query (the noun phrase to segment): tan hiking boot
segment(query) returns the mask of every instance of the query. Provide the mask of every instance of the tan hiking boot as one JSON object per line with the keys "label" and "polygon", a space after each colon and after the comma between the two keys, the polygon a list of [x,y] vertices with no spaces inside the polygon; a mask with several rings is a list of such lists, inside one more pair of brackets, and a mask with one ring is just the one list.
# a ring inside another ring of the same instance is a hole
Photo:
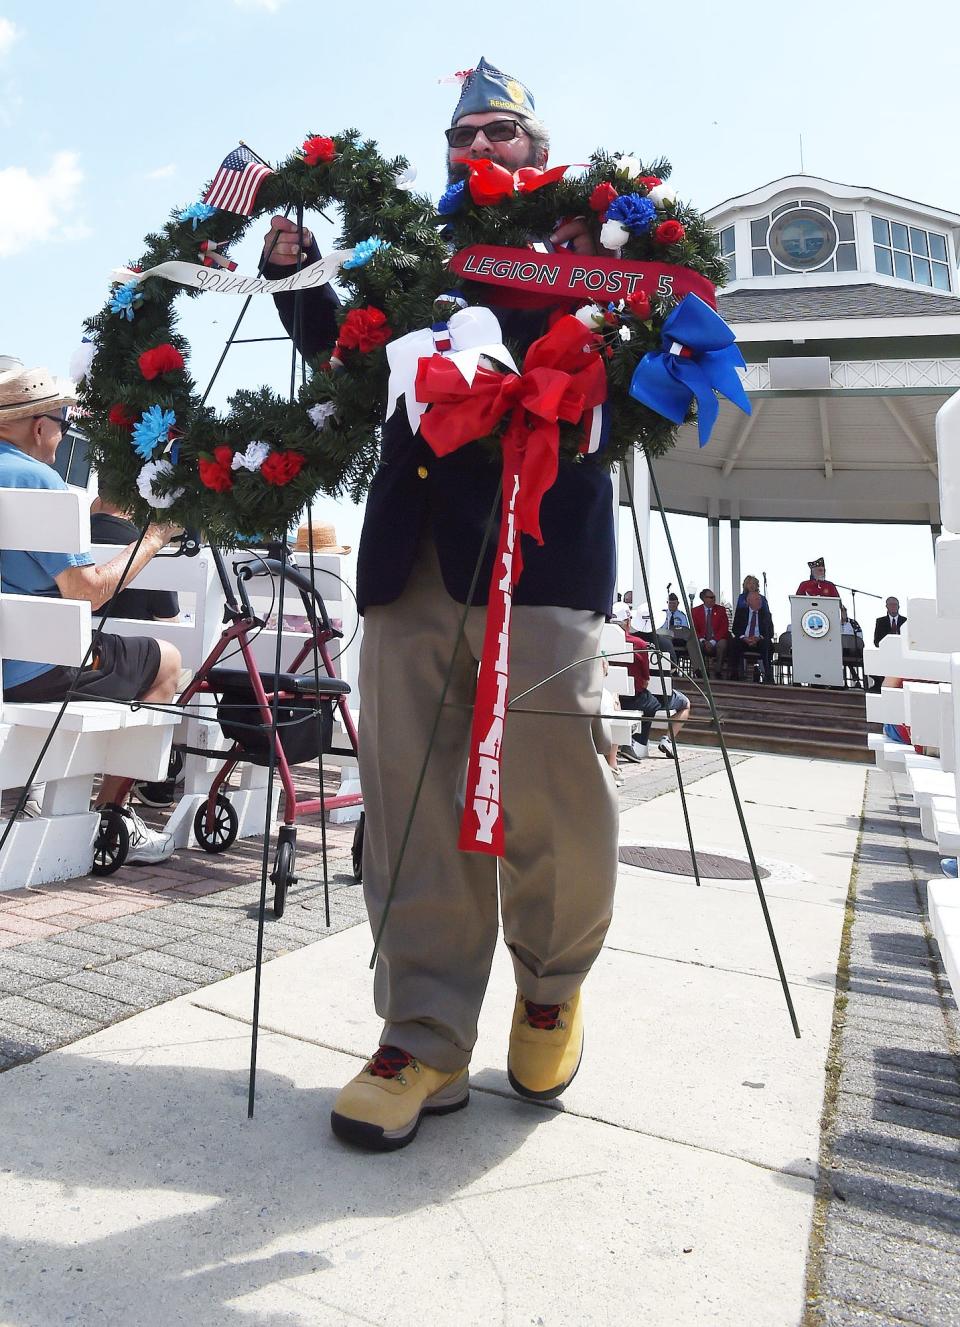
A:
{"label": "tan hiking boot", "polygon": [[549,1100],[561,1094],[574,1078],[579,1068],[583,1046],[583,1023],[579,991],[566,1002],[546,1005],[533,1003],[518,993],[510,1038],[508,1061],[508,1075],[511,1086],[521,1096],[534,1100]]}
{"label": "tan hiking boot", "polygon": [[331,1127],[336,1137],[370,1150],[386,1151],[400,1148],[413,1141],[423,1115],[450,1113],[467,1106],[469,1098],[469,1070],[465,1068],[451,1073],[432,1068],[398,1047],[381,1046],[364,1068],[341,1091],[331,1112]]}

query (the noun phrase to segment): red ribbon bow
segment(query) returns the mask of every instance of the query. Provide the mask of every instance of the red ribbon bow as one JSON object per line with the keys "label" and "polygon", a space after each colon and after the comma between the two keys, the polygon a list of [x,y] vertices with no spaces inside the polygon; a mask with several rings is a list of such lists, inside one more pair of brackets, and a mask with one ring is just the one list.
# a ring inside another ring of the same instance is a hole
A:
{"label": "red ribbon bow", "polygon": [[542,545],[539,517],[542,498],[556,480],[559,457],[559,421],[574,423],[606,399],[606,372],[597,350],[597,338],[572,316],[563,316],[526,353],[522,375],[502,374],[479,366],[471,386],[454,363],[439,354],[419,360],[415,391],[417,400],[429,405],[419,428],[435,455],[443,457],[472,441],[487,436],[505,415],[510,415],[503,437],[503,491],[500,535],[489,590],[485,632],[475,700],[465,806],[459,842],[461,849],[504,855],[503,817],[500,796],[500,762],[509,680],[509,633],[513,588],[523,571],[519,535],[526,532]]}
{"label": "red ribbon bow", "polygon": [[497,203],[517,193],[528,193],[561,179],[570,165],[561,165],[544,170],[534,167],[523,167],[513,173],[503,166],[489,159],[478,158],[464,160],[469,172],[468,186],[471,198],[477,205],[489,205]]}

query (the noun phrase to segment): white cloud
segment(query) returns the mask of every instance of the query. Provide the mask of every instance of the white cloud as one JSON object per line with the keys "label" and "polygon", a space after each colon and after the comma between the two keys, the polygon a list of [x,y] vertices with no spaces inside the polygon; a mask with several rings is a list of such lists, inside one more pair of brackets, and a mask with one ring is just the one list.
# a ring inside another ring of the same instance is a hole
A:
{"label": "white cloud", "polygon": [[0,60],[8,53],[20,34],[17,28],[11,20],[0,16]]}
{"label": "white cloud", "polygon": [[158,167],[145,173],[146,180],[160,180],[168,178],[175,175],[177,167],[172,162]]}
{"label": "white cloud", "polygon": [[9,167],[0,171],[0,198],[4,202],[0,212],[0,258],[9,257],[29,249],[36,255],[38,245],[52,240],[77,237],[78,233],[75,211],[79,189],[83,179],[77,154],[70,152],[60,152],[55,155],[45,174],[32,174],[24,167]]}
{"label": "white cloud", "polygon": [[286,0],[234,0],[234,3],[238,8],[252,10],[257,10],[269,13],[276,13]]}

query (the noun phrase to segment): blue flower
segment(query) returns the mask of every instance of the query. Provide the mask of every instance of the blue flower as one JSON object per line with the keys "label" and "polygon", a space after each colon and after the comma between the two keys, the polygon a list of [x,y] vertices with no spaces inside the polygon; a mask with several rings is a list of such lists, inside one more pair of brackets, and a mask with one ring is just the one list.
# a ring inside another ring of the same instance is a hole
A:
{"label": "blue flower", "polygon": [[165,411],[157,404],[144,411],[139,421],[134,425],[132,433],[132,443],[136,451],[145,461],[150,459],[158,446],[167,441],[170,430],[175,424],[176,418],[174,411]]}
{"label": "blue flower", "polygon": [[460,209],[463,203],[463,197],[465,185],[465,181],[460,181],[449,186],[444,192],[439,201],[437,208],[438,213],[443,216],[452,214]]}
{"label": "blue flower", "polygon": [[113,293],[109,307],[112,312],[133,321],[134,316],[134,309],[143,301],[143,295],[138,282],[132,281],[120,287]]}
{"label": "blue flower", "polygon": [[656,215],[656,207],[648,197],[635,194],[627,194],[616,198],[607,210],[607,220],[615,220],[635,235],[648,230]]}
{"label": "blue flower", "polygon": [[365,240],[359,241],[354,248],[353,256],[342,264],[343,269],[350,269],[362,267],[372,259],[377,252],[391,248],[390,242],[385,242],[375,237]]}
{"label": "blue flower", "polygon": [[216,214],[217,209],[201,201],[197,201],[180,212],[178,218],[182,224],[192,220],[192,229],[196,231],[197,225],[205,222]]}

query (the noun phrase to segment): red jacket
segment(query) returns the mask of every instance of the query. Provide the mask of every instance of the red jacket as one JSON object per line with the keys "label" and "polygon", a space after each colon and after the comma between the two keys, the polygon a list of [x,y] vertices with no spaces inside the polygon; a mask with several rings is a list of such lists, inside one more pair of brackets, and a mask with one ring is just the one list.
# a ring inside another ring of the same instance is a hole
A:
{"label": "red jacket", "polygon": [[650,677],[648,646],[647,642],[642,638],[625,632],[625,640],[633,646],[634,652],[633,659],[627,665],[627,669],[634,682],[634,693],[638,694],[648,688]]}
{"label": "red jacket", "polygon": [[729,624],[725,608],[718,603],[713,606],[711,618],[711,633],[708,637],[706,626],[706,612],[705,605],[701,604],[693,607],[692,612],[693,627],[699,640],[712,639],[718,641],[728,639],[729,635]]}
{"label": "red jacket", "polygon": [[795,594],[799,596],[824,597],[840,597],[836,585],[828,580],[819,580],[811,578],[800,583]]}

